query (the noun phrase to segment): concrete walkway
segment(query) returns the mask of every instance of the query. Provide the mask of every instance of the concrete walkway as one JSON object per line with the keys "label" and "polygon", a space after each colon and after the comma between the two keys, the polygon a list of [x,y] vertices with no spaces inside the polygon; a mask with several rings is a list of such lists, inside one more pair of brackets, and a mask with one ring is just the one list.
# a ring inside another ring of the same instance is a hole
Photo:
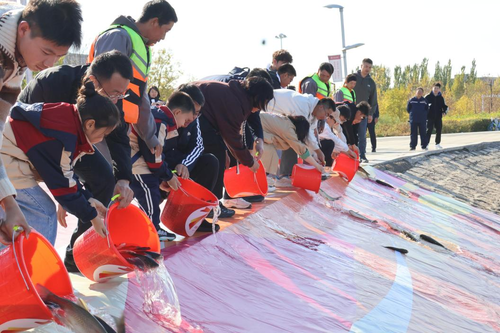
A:
{"label": "concrete walkway", "polygon": [[[377,153],[371,153],[371,148],[370,141],[367,137],[367,157],[371,165],[377,164],[404,157],[417,155],[425,152],[419,148],[415,151],[410,151],[409,148],[410,136],[399,136],[397,137],[389,137],[377,138]],[[485,132],[460,133],[450,134],[446,134],[442,135],[441,146],[446,149],[487,142],[500,142],[500,131],[489,131]],[[429,151],[435,150],[434,141],[434,135],[433,135],[429,147]]]}

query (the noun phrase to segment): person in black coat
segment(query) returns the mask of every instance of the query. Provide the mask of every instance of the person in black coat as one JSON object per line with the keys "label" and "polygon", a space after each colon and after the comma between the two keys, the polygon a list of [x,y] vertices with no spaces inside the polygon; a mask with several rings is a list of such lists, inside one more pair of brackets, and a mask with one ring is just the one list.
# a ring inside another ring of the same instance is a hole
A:
{"label": "person in black coat", "polygon": [[419,87],[417,89],[415,97],[411,98],[408,102],[407,106],[407,110],[410,116],[411,134],[410,146],[410,150],[415,150],[418,142],[418,131],[420,134],[421,142],[421,146],[423,150],[427,150],[427,145],[426,124],[428,109],[428,104],[426,100],[423,96],[423,88]]}
{"label": "person in black coat", "polygon": [[427,142],[430,143],[430,141],[433,129],[436,128],[436,134],[435,143],[438,150],[442,148],[440,144],[441,140],[442,124],[442,116],[447,114],[448,108],[440,91],[441,87],[441,83],[434,83],[432,90],[425,98],[429,106],[429,110],[427,118]]}

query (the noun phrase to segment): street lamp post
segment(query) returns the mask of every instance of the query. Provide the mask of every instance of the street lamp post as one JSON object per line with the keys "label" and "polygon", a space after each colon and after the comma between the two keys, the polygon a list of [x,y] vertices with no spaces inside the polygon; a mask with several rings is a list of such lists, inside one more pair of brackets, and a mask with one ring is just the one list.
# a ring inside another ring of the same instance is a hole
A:
{"label": "street lamp post", "polygon": [[347,68],[346,51],[352,49],[356,48],[360,46],[364,45],[364,43],[358,43],[348,46],[345,45],[345,33],[344,26],[343,11],[344,7],[340,5],[332,4],[324,6],[325,8],[334,9],[339,9],[341,22],[342,43],[342,48],[344,63],[344,73],[346,77],[347,73]]}
{"label": "street lamp post", "polygon": [[280,39],[280,49],[283,49],[282,45],[282,41],[284,38],[288,38],[287,37],[285,34],[281,33],[279,35],[275,36],[276,39]]}

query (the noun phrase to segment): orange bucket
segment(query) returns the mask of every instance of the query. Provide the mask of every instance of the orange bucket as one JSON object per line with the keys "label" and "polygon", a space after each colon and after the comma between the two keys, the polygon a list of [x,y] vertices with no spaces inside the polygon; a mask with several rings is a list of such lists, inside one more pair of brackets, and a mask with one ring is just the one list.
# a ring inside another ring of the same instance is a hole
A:
{"label": "orange bucket", "polygon": [[192,236],[196,231],[200,225],[214,207],[218,206],[218,200],[216,196],[204,187],[191,180],[187,179],[178,178],[181,183],[181,187],[176,191],[171,191],[169,195],[165,206],[161,216],[161,221],[168,229],[177,234],[185,237]]}
{"label": "orange bucket", "polygon": [[248,167],[237,164],[237,166],[226,169],[224,175],[224,184],[227,194],[233,198],[237,198],[257,195],[266,196],[268,192],[268,186],[266,174],[266,171],[260,159],[258,162],[260,166],[257,172],[255,173]]}
{"label": "orange bucket", "polygon": [[117,276],[125,274],[134,270],[134,266],[128,263],[124,257],[120,254],[115,245],[125,244],[125,246],[131,246],[148,247],[154,252],[160,252],[160,244],[158,235],[153,224],[144,212],[139,208],[131,204],[125,208],[121,209],[117,209],[118,201],[109,208],[105,223],[106,223],[108,231],[108,236],[104,239],[96,233],[93,227],[90,228],[77,239],[74,246],[73,253],[75,262],[81,273],[89,279],[96,282],[104,282]]}
{"label": "orange bucket", "polygon": [[354,159],[350,157],[343,153],[341,153],[335,160],[333,170],[340,174],[341,176],[345,178],[350,182],[354,177],[356,173],[359,168],[359,159]]}
{"label": "orange bucket", "polygon": [[54,320],[52,313],[46,306],[38,294],[35,287],[39,284],[61,297],[73,295],[73,289],[67,272],[62,261],[53,247],[42,235],[33,230],[27,240],[24,233],[20,234],[12,245],[0,251],[0,332],[22,331],[46,324]]}
{"label": "orange bucket", "polygon": [[320,188],[322,175],[314,166],[303,164],[296,164],[293,168],[291,177],[293,186],[313,191],[318,193]]}

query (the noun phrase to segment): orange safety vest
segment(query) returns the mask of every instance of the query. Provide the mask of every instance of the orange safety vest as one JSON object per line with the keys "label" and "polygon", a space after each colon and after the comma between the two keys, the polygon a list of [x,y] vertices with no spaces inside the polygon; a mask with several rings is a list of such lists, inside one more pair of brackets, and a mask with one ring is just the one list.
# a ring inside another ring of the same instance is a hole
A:
{"label": "orange safety vest", "polygon": [[147,80],[151,64],[149,47],[144,42],[143,38],[133,29],[125,25],[113,25],[97,37],[91,46],[87,62],[90,63],[93,61],[95,54],[95,44],[100,35],[101,35],[107,31],[117,28],[124,29],[129,35],[131,39],[133,51],[130,57],[133,69],[133,78],[128,87],[128,92],[129,96],[122,101],[122,109],[124,113],[125,122],[132,124],[137,123],[139,116],[139,106],[147,84]]}

